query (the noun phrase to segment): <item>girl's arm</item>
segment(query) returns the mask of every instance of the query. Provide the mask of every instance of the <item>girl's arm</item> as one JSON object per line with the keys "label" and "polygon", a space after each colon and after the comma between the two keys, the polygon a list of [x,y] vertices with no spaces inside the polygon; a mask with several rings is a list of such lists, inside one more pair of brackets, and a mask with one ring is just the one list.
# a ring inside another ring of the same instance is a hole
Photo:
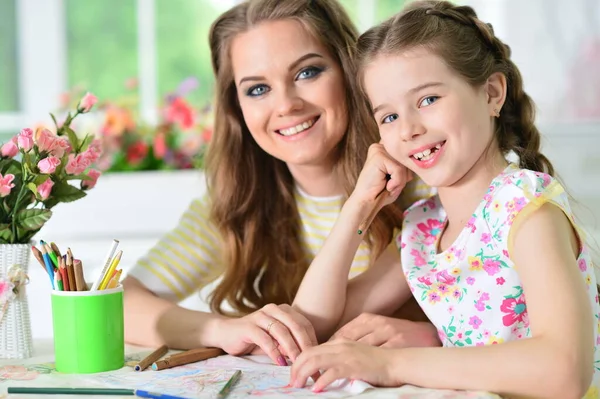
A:
{"label": "girl's arm", "polygon": [[[576,264],[576,255],[579,250],[577,240],[570,222],[557,206],[546,204],[528,216],[512,234],[514,244],[511,255],[523,284],[533,338],[496,345],[462,348],[412,348],[389,350],[345,344],[337,345],[321,345],[302,354],[292,369],[292,381],[298,386],[303,385],[313,369],[327,370],[314,386],[316,390],[322,389],[337,378],[347,377],[368,380],[371,375],[383,374],[383,380],[374,381],[382,385],[394,385],[409,384],[432,388],[478,390],[491,391],[510,398],[547,398],[566,399],[583,397],[591,382],[593,373],[594,333],[595,326],[587,291],[596,287],[587,287]],[[378,357],[385,358],[379,370],[373,370],[366,361]],[[358,359],[366,359],[363,365]]]}
{"label": "girl's arm", "polygon": [[[364,236],[357,233],[360,226],[375,206],[377,195],[389,196],[385,203],[390,203],[397,198],[409,177],[409,172],[388,155],[380,144],[373,144],[369,150],[369,156],[353,193],[344,205],[336,222],[326,241],[309,268],[300,286],[293,305],[312,322],[319,341],[327,339],[343,321],[348,321],[362,312],[390,313],[397,309],[410,293],[406,286],[400,265],[399,251],[388,248],[365,274],[358,277],[349,286],[348,275],[353,259]],[[390,180],[386,179],[386,175],[391,175]]]}

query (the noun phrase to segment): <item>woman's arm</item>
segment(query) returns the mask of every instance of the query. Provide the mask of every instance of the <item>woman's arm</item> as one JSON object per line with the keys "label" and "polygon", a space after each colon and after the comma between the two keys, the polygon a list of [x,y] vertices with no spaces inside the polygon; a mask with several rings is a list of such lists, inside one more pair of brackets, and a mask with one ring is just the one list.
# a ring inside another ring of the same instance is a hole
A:
{"label": "woman's arm", "polygon": [[[397,197],[409,178],[409,172],[387,154],[381,145],[375,143],[369,150],[369,156],[353,193],[344,205],[332,230],[304,277],[294,301],[293,306],[310,320],[320,341],[327,339],[343,321],[347,321],[363,312],[391,313],[399,307],[402,298],[406,299],[410,294],[403,279],[398,252],[388,248],[365,274],[349,285],[348,276],[352,261],[363,237],[357,233],[359,227],[375,206],[377,195],[389,196],[386,203],[390,203]],[[381,278],[387,275],[397,275],[399,280],[385,279]],[[380,283],[390,287],[377,287]],[[347,304],[346,297],[353,299]],[[388,182],[387,175],[391,176]],[[407,290],[402,290],[403,285]]]}
{"label": "woman's arm", "polygon": [[[315,369],[327,370],[315,385],[315,389],[322,389],[338,377],[367,379],[378,373],[385,377],[374,382],[383,385],[409,384],[433,388],[458,389],[491,391],[510,398],[554,398],[558,399],[581,398],[589,386],[593,375],[594,325],[591,307],[587,294],[588,289],[579,271],[574,254],[578,254],[578,246],[572,226],[560,209],[553,205],[546,204],[528,216],[512,234],[514,239],[511,255],[523,284],[533,338],[496,345],[462,348],[413,348],[388,350],[355,344],[321,345],[302,354],[292,369],[292,381],[298,386],[303,386],[307,376],[312,375]],[[382,357],[380,370],[376,370],[361,361]]]}

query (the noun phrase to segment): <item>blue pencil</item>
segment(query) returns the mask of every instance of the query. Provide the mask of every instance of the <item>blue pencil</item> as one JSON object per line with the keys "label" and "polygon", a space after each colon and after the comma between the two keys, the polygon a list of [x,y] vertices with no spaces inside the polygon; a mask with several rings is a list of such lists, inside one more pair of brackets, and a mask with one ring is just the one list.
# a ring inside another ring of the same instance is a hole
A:
{"label": "blue pencil", "polygon": [[154,399],[188,399],[183,397],[165,394],[161,394],[142,390],[135,389],[137,390],[134,390],[135,396],[143,398]]}
{"label": "blue pencil", "polygon": [[41,249],[42,257],[44,261],[48,275],[49,275],[52,287],[52,289],[55,289],[54,280],[54,268],[52,264],[51,260],[45,248],[45,245],[41,245]]}

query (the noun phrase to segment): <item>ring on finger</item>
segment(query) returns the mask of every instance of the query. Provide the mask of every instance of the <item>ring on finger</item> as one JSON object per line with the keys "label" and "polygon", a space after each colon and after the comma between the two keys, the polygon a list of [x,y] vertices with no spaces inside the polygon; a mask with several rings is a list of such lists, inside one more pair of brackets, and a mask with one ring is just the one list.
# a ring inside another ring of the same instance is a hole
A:
{"label": "ring on finger", "polygon": [[267,326],[266,330],[267,334],[270,334],[270,330],[277,321],[278,320],[272,320],[272,322],[271,320]]}

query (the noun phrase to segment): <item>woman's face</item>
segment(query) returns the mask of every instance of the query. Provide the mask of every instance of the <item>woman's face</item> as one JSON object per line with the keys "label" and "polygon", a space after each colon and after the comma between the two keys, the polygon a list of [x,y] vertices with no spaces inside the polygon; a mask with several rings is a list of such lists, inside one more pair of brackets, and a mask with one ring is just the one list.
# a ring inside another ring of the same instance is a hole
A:
{"label": "woman's face", "polygon": [[343,71],[319,40],[315,39],[297,20],[267,21],[234,38],[231,48],[231,57],[238,98],[247,127],[258,145],[269,154],[287,163],[289,167],[318,166],[331,163],[335,148],[347,130],[348,120]]}

